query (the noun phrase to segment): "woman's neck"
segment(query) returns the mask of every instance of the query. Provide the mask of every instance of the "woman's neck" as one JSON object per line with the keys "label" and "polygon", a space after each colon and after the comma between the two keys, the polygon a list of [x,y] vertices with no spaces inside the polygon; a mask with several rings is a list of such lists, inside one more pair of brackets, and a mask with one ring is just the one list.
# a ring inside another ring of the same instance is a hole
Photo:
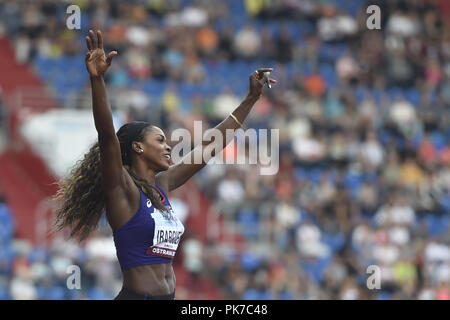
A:
{"label": "woman's neck", "polygon": [[135,164],[136,165],[132,166],[130,170],[136,175],[140,178],[146,180],[151,186],[155,186],[155,178],[156,174],[154,170],[147,168],[143,165]]}

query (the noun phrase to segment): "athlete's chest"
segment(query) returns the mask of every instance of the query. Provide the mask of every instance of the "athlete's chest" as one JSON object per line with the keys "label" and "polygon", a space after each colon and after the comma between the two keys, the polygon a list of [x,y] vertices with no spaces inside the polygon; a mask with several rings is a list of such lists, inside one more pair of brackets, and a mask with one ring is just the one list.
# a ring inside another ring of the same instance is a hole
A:
{"label": "athlete's chest", "polygon": [[179,241],[181,236],[184,232],[185,229],[183,224],[172,209],[169,202],[168,204],[169,212],[164,212],[152,206],[150,199],[147,203],[146,213],[151,222],[150,224],[151,232],[153,236],[153,245],[162,244],[166,244],[170,246],[178,246]]}

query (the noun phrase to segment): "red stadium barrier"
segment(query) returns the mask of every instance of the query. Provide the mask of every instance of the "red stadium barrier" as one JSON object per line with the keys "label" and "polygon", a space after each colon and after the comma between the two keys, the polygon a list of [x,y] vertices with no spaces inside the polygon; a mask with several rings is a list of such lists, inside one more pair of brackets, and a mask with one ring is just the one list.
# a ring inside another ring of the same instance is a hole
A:
{"label": "red stadium barrier", "polygon": [[0,85],[9,116],[9,135],[11,140],[8,148],[0,156],[0,186],[3,190],[17,222],[17,237],[28,239],[34,243],[50,239],[36,234],[36,217],[40,204],[44,203],[48,197],[56,193],[56,188],[53,184],[56,180],[45,164],[33,151],[26,141],[21,137],[18,129],[26,114],[40,112],[57,107],[57,103],[48,92],[45,86],[35,74],[30,66],[17,64],[13,49],[7,38],[0,38],[0,80]]}

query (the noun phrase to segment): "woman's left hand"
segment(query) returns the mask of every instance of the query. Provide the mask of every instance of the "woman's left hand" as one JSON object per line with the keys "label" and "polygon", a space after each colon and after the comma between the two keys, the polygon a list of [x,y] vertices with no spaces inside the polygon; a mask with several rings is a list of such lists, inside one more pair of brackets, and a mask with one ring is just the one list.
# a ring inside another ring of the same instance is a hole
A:
{"label": "woman's left hand", "polygon": [[262,95],[264,85],[270,83],[271,85],[276,83],[277,81],[268,77],[265,76],[265,72],[269,72],[269,73],[274,69],[272,68],[260,68],[250,75],[249,82],[249,96],[253,97],[258,98]]}

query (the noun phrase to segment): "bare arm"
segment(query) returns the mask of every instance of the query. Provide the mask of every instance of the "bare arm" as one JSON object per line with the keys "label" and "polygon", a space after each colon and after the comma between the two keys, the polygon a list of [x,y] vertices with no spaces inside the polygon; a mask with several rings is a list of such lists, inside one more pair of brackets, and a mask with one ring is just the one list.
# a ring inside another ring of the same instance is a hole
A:
{"label": "bare arm", "polygon": [[[227,138],[226,131],[230,129],[234,131],[240,128],[240,126],[234,118],[230,115],[214,128],[219,131],[224,139],[221,141],[215,141],[211,138],[212,134],[206,135],[205,140],[202,144],[202,148],[195,147],[186,157],[191,159],[191,163],[185,163],[182,161],[172,166],[165,172],[160,173],[157,178],[160,184],[165,185],[168,191],[174,190],[183,184],[197,172],[203,168],[206,164],[202,155],[196,155],[196,153],[202,153],[202,149],[212,144],[213,144],[214,150],[221,150],[231,141],[232,137]],[[250,76],[249,83],[250,88],[248,94],[242,102],[232,113],[241,124],[245,120],[253,106],[260,97],[265,83],[269,80],[272,84],[277,82],[272,79],[264,79],[264,72],[271,71],[273,70],[270,68],[263,68],[258,70]],[[192,160],[197,158],[202,158],[202,163],[194,164]],[[214,151],[210,155],[215,156]]]}
{"label": "bare arm", "polygon": [[111,64],[111,60],[118,53],[113,50],[106,58],[103,48],[102,36],[100,31],[94,33],[91,29],[88,37],[86,37],[87,46],[89,50],[86,56],[86,66],[89,73],[92,91],[92,103],[95,126],[98,133],[103,183],[104,190],[107,195],[119,186],[124,185],[123,171],[119,141],[118,141],[113,124],[112,115],[107,98],[106,90],[103,75]]}

